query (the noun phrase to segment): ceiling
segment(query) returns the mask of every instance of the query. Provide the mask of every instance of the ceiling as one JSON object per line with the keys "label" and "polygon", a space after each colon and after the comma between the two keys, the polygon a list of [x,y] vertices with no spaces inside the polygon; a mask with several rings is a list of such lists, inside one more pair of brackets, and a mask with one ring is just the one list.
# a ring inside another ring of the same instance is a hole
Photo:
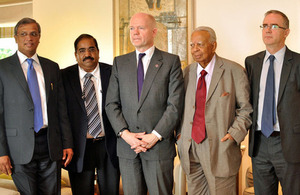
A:
{"label": "ceiling", "polygon": [[32,2],[32,0],[0,0],[0,5],[4,5],[15,4],[27,2]]}

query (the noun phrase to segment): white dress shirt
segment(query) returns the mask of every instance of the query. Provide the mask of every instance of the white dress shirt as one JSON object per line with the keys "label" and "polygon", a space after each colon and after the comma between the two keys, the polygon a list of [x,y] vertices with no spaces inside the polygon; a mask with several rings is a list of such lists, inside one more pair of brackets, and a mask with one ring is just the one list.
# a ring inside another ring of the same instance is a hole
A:
{"label": "white dress shirt", "polygon": [[[102,130],[98,137],[101,137],[105,135],[104,124],[103,126],[102,109],[102,88],[101,81],[99,63],[92,72],[89,72],[94,76],[90,78],[94,83],[96,95],[98,107],[101,123],[101,128]],[[83,70],[80,66],[78,66],[79,70],[79,76],[82,92],[85,79],[85,74],[86,76],[87,72]],[[87,138],[93,138],[88,132],[87,133]]]}
{"label": "white dress shirt", "polygon": [[[257,130],[261,130],[261,126],[263,109],[265,90],[266,83],[268,70],[270,65],[269,56],[271,55],[267,50],[264,59],[261,73],[260,82],[259,96],[258,103],[258,111],[257,126]],[[280,79],[283,63],[286,47],[284,47],[273,55],[275,56],[274,63],[274,69],[275,89],[275,102],[276,108],[277,108]],[[274,126],[274,131],[280,131],[278,118],[277,109],[276,110],[276,122]]]}
{"label": "white dress shirt", "polygon": [[215,64],[216,59],[216,55],[214,55],[212,59],[206,67],[204,69],[198,62],[197,69],[197,78],[196,87],[195,89],[197,90],[198,81],[201,75],[202,74],[200,74],[202,70],[205,70],[207,73],[206,77],[205,75],[206,89],[206,94],[208,94],[209,88],[211,81],[212,77]]}
{"label": "white dress shirt", "polygon": [[[43,127],[41,128],[44,128],[48,126],[48,122],[47,105],[46,96],[45,83],[43,71],[36,53],[30,58],[33,59],[33,66],[36,72],[38,81],[39,88],[41,99],[41,103],[43,118]],[[26,79],[27,81],[27,72],[29,65],[27,61],[27,59],[29,58],[19,51],[17,51],[17,54],[22,68]]]}
{"label": "white dress shirt", "polygon": [[[149,48],[149,49],[144,52],[139,52],[137,49],[136,52],[137,61],[137,65],[138,67],[139,55],[141,53],[145,53],[146,55],[142,58],[144,73],[144,79],[146,76],[146,74],[152,57],[154,53],[155,49],[154,44],[153,46]],[[162,138],[162,137],[157,131],[153,130],[152,133],[157,136],[160,141]]]}

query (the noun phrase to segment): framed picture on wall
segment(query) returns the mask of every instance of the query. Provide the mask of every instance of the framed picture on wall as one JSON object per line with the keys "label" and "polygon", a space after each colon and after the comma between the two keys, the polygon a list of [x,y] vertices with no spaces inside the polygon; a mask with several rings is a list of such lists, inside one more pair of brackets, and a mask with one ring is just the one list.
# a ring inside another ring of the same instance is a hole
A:
{"label": "framed picture on wall", "polygon": [[189,38],[192,27],[192,0],[114,0],[114,55],[116,56],[128,53],[134,51],[134,46],[130,43],[129,24],[131,16],[139,12],[149,13],[155,17],[157,24],[158,32],[155,39],[155,45],[158,49],[179,55],[183,68],[190,63],[190,55]]}

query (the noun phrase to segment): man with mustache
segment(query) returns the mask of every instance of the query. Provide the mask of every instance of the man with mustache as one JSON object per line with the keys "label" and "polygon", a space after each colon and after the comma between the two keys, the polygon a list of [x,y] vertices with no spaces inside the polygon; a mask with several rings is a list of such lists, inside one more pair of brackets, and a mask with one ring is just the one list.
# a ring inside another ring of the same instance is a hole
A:
{"label": "man with mustache", "polygon": [[67,168],[68,169],[73,195],[94,195],[94,188],[95,168],[97,171],[97,178],[100,194],[104,194],[115,195],[119,194],[119,181],[120,179],[118,165],[118,160],[116,154],[116,136],[108,120],[104,109],[106,93],[111,72],[111,66],[104,63],[99,63],[99,49],[96,39],[90,35],[86,34],[82,34],[76,39],[74,44],[75,50],[75,56],[78,64],[74,65],[62,70],[63,83],[65,88],[68,113],[72,129],[74,145],[74,157],[71,163]]}

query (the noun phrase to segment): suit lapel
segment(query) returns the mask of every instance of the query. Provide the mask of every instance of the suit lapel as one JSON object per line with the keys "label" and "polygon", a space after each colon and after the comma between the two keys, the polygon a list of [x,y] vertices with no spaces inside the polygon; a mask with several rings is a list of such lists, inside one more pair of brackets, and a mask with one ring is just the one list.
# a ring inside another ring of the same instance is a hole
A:
{"label": "suit lapel", "polygon": [[25,77],[25,76],[18,57],[16,52],[11,58],[10,65],[11,71],[24,90],[27,96],[31,102],[33,102],[31,96],[31,94],[29,90],[28,84]]}
{"label": "suit lapel", "polygon": [[108,71],[108,69],[107,69],[99,63],[100,73],[101,84],[102,90],[102,111],[104,110],[105,106],[106,98],[106,94],[108,86],[110,75]]}
{"label": "suit lapel", "polygon": [[126,66],[124,71],[126,71],[126,75],[128,75],[128,83],[131,83],[128,85],[128,89],[130,93],[131,95],[132,93],[132,101],[134,102],[138,102],[138,97],[137,80],[137,66],[136,53],[135,51],[128,54],[127,62],[122,63],[122,64],[126,64],[129,66]]}
{"label": "suit lapel", "polygon": [[185,96],[189,98],[189,102],[191,102],[194,106],[196,102],[195,102],[197,86],[197,67],[198,63],[193,63],[190,67],[189,73],[187,74],[189,74],[188,89],[186,90],[188,94],[188,96]]}
{"label": "suit lapel", "polygon": [[208,93],[206,98],[206,102],[208,102],[216,88],[224,71],[223,67],[222,69],[223,63],[223,62],[216,54],[216,60],[214,68],[212,77],[211,82],[210,84]]}
{"label": "suit lapel", "polygon": [[70,71],[68,75],[69,85],[72,89],[77,100],[81,107],[84,111],[85,113],[85,107],[84,102],[82,98],[82,91],[80,83],[79,75],[78,64],[74,66],[73,66]]}
{"label": "suit lapel", "polygon": [[[147,70],[145,79],[144,81],[142,90],[139,103],[139,107],[142,105],[149,92],[149,91],[157,73],[163,64],[162,62],[162,58],[161,51],[155,48],[155,50],[150,62],[149,66]],[[135,76],[137,74],[136,72]],[[137,83],[137,78],[136,81]],[[136,69],[137,71],[137,68]]]}
{"label": "suit lapel", "polygon": [[50,85],[53,85],[52,83],[50,84],[50,78],[51,70],[49,68],[49,66],[48,66],[46,61],[42,58],[38,56],[40,64],[42,68],[43,72],[45,85],[46,95],[46,101],[48,102],[49,95],[50,89]]}
{"label": "suit lapel", "polygon": [[286,51],[283,63],[282,71],[281,74],[280,83],[278,97],[278,101],[277,105],[278,105],[280,101],[283,94],[284,89],[285,87],[290,74],[292,66],[292,52],[287,48],[286,47]]}

